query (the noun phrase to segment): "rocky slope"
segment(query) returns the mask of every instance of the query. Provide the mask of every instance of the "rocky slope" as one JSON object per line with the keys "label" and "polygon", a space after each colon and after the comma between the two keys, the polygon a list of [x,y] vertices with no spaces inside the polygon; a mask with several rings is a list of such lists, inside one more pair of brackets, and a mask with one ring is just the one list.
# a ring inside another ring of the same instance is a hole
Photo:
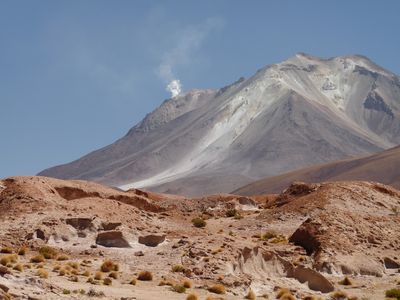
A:
{"label": "rocky slope", "polygon": [[217,91],[207,90],[195,90],[168,100],[129,131],[127,135],[109,146],[93,152],[71,163],[51,168],[39,174],[48,176],[70,179],[88,179],[126,189],[132,187],[145,187],[157,191],[193,195],[230,191],[260,178],[281,174],[299,168],[379,151],[398,145],[400,141],[400,78],[361,56],[344,56],[327,59],[322,59],[303,54],[299,54],[283,62],[262,68],[253,76],[248,79],[241,79],[233,84]]}
{"label": "rocky slope", "polygon": [[[86,299],[101,296],[105,299],[185,299],[191,293],[203,299],[243,299],[251,290],[257,297],[271,299],[338,299],[339,291],[343,294],[361,299],[384,299],[384,291],[400,284],[399,269],[400,235],[398,229],[400,218],[400,192],[387,186],[371,182],[346,182],[311,184],[298,183],[291,185],[283,194],[248,197],[225,194],[186,199],[179,196],[158,194],[137,190],[123,192],[85,181],[66,181],[40,177],[14,177],[0,181],[0,295],[0,299],[11,296],[17,299]],[[349,276],[348,285],[339,284],[345,276]],[[142,271],[152,272],[147,281]],[[40,258],[40,252],[48,258]]]}
{"label": "rocky slope", "polygon": [[361,180],[376,181],[390,185],[396,188],[400,188],[400,147],[396,147],[373,155],[354,159],[350,159],[311,167],[294,171],[277,176],[265,178],[249,184],[234,191],[234,193],[242,195],[250,195],[270,193],[279,193],[291,183],[295,181],[317,182],[330,181],[353,180]]}

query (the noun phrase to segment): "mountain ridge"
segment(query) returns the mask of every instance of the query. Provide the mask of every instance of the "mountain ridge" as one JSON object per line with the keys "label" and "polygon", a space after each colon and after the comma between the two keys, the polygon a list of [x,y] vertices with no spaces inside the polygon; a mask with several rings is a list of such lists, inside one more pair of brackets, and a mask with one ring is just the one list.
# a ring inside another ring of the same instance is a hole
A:
{"label": "mountain ridge", "polygon": [[[188,195],[231,191],[233,186],[239,187],[266,176],[272,176],[315,164],[368,154],[390,148],[400,143],[400,80],[396,75],[378,66],[367,58],[357,55],[321,59],[302,54],[298,54],[281,63],[266,66],[247,79],[241,79],[234,83],[218,90],[194,90],[165,101],[130,130],[123,138],[72,163],[45,170],[38,175],[52,176],[64,179],[74,178],[92,180],[124,188],[143,187],[162,192],[182,192]],[[187,178],[203,183],[198,187],[186,188],[175,183],[184,181],[186,185],[191,185]],[[215,180],[219,182],[218,187],[210,181]]]}

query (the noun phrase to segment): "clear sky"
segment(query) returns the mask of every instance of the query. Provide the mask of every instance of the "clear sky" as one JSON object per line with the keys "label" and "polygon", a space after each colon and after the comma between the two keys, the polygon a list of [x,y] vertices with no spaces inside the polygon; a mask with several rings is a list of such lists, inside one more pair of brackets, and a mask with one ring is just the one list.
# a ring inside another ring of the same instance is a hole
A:
{"label": "clear sky", "polygon": [[90,0],[81,1],[59,0],[39,1],[0,0],[0,177],[15,175],[33,175],[45,168],[73,160],[91,151],[115,141],[170,95],[165,89],[170,80],[179,79],[185,91],[194,88],[218,88],[230,83],[242,76],[249,77],[258,69],[268,64],[280,62],[299,52],[325,57],[349,54],[362,54],[395,73],[400,75],[400,0],[373,1],[364,0],[306,1],[254,1],[216,0],[188,1]]}

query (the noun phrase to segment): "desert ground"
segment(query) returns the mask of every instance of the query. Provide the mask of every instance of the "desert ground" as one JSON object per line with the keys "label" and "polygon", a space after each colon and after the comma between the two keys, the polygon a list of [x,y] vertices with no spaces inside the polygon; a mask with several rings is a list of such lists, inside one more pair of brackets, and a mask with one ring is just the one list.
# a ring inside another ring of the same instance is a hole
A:
{"label": "desert ground", "polygon": [[364,299],[385,299],[386,290],[400,288],[400,191],[380,183],[349,181],[313,184],[296,182],[279,194],[245,196],[221,194],[198,198],[188,198],[133,189],[126,192],[85,181],[67,181],[41,177],[12,177],[0,180],[0,299],[171,299]]}

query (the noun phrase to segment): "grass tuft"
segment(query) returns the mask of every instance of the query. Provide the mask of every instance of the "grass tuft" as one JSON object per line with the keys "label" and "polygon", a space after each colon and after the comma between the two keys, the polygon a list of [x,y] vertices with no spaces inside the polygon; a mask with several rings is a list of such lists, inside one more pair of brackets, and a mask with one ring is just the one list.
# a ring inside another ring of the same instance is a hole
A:
{"label": "grass tuft", "polygon": [[151,281],[153,280],[153,276],[151,272],[147,271],[141,271],[138,275],[137,279],[141,281]]}
{"label": "grass tuft", "polygon": [[208,291],[216,294],[225,294],[226,292],[226,291],[225,287],[221,284],[218,284],[208,287]]}

